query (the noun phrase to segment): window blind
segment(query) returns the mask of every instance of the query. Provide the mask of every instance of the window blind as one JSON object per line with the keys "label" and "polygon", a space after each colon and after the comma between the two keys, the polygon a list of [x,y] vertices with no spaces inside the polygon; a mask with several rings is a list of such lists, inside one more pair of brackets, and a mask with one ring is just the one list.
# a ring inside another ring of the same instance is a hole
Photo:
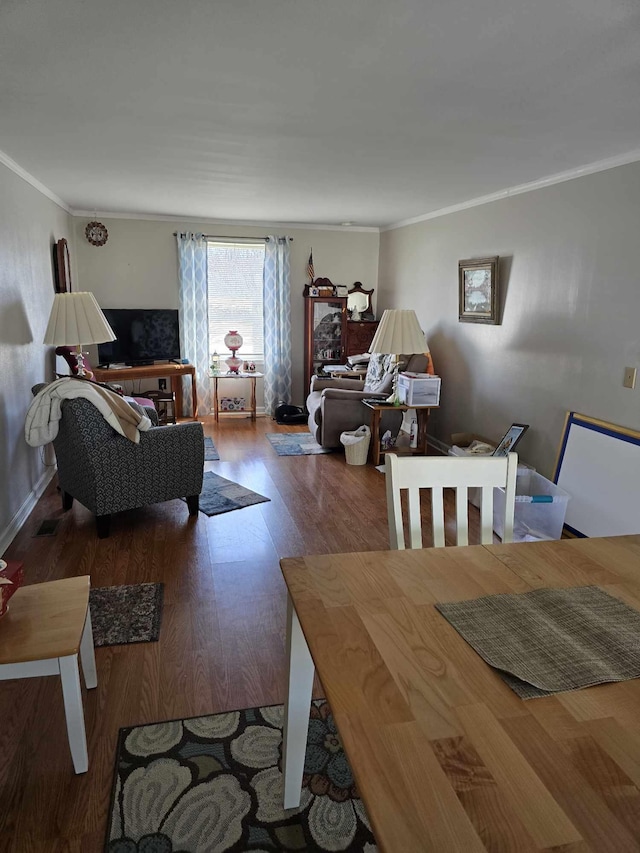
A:
{"label": "window blind", "polygon": [[215,351],[224,358],[230,354],[224,343],[224,337],[231,330],[237,331],[244,339],[238,356],[244,360],[263,360],[263,273],[265,250],[264,243],[235,244],[208,241],[207,252],[208,308],[209,344],[211,354]]}

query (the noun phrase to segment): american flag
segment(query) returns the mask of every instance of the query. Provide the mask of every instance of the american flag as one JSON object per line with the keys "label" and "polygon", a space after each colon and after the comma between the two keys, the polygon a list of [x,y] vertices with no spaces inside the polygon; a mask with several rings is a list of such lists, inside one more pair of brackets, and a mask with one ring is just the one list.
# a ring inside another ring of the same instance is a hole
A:
{"label": "american flag", "polygon": [[315,277],[312,250],[311,250],[307,264],[306,271],[311,283],[313,283]]}

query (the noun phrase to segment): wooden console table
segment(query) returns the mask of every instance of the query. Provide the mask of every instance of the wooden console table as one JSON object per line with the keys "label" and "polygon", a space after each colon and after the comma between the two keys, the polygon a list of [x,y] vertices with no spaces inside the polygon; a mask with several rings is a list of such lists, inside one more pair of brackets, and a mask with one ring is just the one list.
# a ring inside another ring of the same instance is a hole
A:
{"label": "wooden console table", "polygon": [[245,409],[229,412],[233,414],[241,414],[248,411],[252,420],[256,420],[257,407],[256,406],[256,379],[265,376],[261,372],[243,372],[236,374],[232,373],[224,374],[216,374],[212,376],[213,381],[214,401],[213,406],[216,423],[219,421],[220,405],[218,386],[219,380],[240,380],[238,379],[250,380],[251,386],[251,396],[249,409]]}
{"label": "wooden console table", "polygon": [[175,395],[175,410],[177,416],[182,416],[183,395],[181,376],[191,375],[192,397],[192,418],[196,420],[197,410],[197,396],[195,367],[191,364],[162,363],[143,366],[116,368],[94,368],[93,370],[96,380],[100,382],[114,382],[128,380],[169,378],[171,382],[171,388]]}

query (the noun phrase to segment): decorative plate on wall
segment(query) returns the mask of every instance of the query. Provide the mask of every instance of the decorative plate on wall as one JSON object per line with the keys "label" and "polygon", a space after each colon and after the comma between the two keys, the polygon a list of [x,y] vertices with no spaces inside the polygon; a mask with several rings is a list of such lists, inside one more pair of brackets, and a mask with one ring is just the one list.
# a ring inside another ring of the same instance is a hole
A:
{"label": "decorative plate on wall", "polygon": [[108,231],[105,225],[97,221],[90,221],[85,228],[85,235],[88,242],[95,246],[103,246],[107,242],[108,236]]}

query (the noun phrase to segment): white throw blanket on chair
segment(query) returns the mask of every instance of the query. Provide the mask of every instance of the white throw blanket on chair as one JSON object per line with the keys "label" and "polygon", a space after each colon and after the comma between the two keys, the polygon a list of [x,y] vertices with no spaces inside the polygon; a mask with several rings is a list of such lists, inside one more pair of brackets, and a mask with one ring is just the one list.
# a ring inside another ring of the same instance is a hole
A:
{"label": "white throw blanket on chair", "polygon": [[66,377],[50,383],[35,396],[27,412],[25,424],[25,439],[30,446],[42,446],[54,440],[58,433],[59,424],[62,414],[62,400],[81,397],[90,401],[100,412],[112,428],[135,443],[140,441],[139,430],[146,431],[151,427],[151,422],[146,415],[141,415],[121,397],[114,392],[88,381]]}

